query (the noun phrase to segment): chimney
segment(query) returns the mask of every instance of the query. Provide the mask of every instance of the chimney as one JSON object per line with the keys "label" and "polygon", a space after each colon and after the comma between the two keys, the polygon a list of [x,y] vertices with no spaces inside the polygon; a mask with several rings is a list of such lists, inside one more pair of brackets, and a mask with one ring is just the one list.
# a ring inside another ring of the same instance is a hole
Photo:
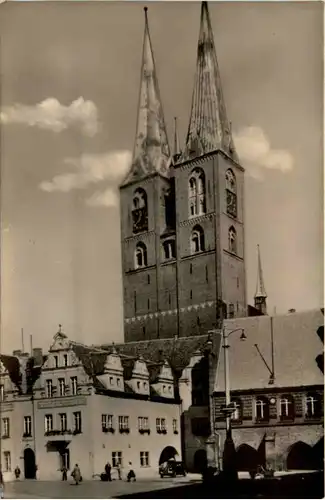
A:
{"label": "chimney", "polygon": [[33,348],[32,357],[34,358],[35,362],[35,366],[42,366],[43,362],[43,355],[42,348]]}
{"label": "chimney", "polygon": [[292,308],[288,310],[288,313],[295,313],[296,311],[296,309]]}

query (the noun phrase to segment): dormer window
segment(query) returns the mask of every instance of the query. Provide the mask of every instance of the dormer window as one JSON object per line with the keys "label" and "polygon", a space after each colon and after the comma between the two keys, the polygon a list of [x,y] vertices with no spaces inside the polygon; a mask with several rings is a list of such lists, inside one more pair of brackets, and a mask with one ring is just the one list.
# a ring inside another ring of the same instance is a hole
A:
{"label": "dormer window", "polygon": [[54,357],[54,367],[57,368],[58,368],[58,357],[56,354]]}
{"label": "dormer window", "polygon": [[167,386],[163,385],[163,392],[166,392],[166,387]]}
{"label": "dormer window", "polygon": [[140,383],[141,382],[137,381],[137,389],[140,389]]}
{"label": "dormer window", "polygon": [[120,384],[120,378],[117,378],[116,383],[117,381],[117,385],[119,388]]}
{"label": "dormer window", "polygon": [[67,367],[68,365],[68,355],[66,354],[65,353],[63,357],[64,363],[64,367]]}
{"label": "dormer window", "polygon": [[0,385],[0,400],[1,402],[4,401],[4,385]]}
{"label": "dormer window", "polygon": [[113,385],[113,377],[110,377],[109,380],[110,385]]}

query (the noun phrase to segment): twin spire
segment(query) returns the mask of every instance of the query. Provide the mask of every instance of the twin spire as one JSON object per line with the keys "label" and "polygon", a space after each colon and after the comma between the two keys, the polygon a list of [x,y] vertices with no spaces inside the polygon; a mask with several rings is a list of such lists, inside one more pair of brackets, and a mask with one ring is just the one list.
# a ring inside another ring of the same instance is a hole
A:
{"label": "twin spire", "polygon": [[[230,124],[228,121],[223,97],[217,60],[207,2],[202,2],[200,28],[197,57],[197,66],[189,126],[185,145],[183,153],[180,152],[176,120],[175,125],[173,163],[182,162],[201,155],[220,149],[237,161],[237,157],[233,143]],[[172,157],[168,142],[166,127],[163,113],[153,52],[149,30],[147,8],[145,7],[145,23],[139,97],[136,137],[131,168],[123,184],[135,181],[154,173],[158,173],[165,177],[169,177],[169,168],[172,161]]]}

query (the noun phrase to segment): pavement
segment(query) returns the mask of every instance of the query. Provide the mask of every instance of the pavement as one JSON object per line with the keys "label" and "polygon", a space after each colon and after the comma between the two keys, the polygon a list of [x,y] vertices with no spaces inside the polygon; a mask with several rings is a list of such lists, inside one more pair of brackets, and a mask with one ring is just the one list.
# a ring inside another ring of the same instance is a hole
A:
{"label": "pavement", "polygon": [[88,481],[84,481],[77,486],[69,481],[66,482],[56,481],[23,480],[5,483],[5,499],[23,499],[72,498],[106,498],[104,499],[114,498],[158,490],[161,491],[166,489],[184,486],[201,482],[201,476],[197,474],[189,474],[185,477],[167,478],[149,478],[139,479],[135,482],[127,483],[129,482],[115,480],[111,482],[103,482],[99,480]]}

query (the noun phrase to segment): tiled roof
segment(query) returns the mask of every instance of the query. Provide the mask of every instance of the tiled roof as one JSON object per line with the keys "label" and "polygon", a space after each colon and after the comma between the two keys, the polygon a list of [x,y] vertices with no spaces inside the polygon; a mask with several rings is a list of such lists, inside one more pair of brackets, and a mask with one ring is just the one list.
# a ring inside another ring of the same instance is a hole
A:
{"label": "tiled roof", "polygon": [[[229,336],[229,361],[230,389],[235,390],[245,390],[256,388],[299,387],[303,386],[323,384],[323,375],[318,366],[316,359],[323,351],[323,344],[318,335],[318,330],[324,323],[324,317],[321,309],[307,312],[293,313],[271,317],[267,316],[244,318],[225,321],[226,331],[229,332],[237,328],[244,328],[247,339],[243,342],[239,341],[240,332]],[[269,379],[270,375],[254,344],[256,344],[271,369],[272,365],[271,344],[271,326],[273,322],[274,363],[275,383],[269,386]],[[219,392],[224,391],[224,369],[223,356],[220,356],[216,379],[215,390]]]}
{"label": "tiled roof", "polygon": [[[176,380],[179,378],[184,368],[188,365],[193,354],[198,351],[204,352],[209,335],[202,335],[200,336],[152,340],[110,345],[94,346],[86,346],[72,342],[72,347],[75,353],[81,361],[87,374],[92,377],[103,373],[107,355],[113,352],[114,348],[121,357],[122,365],[124,369],[124,375],[126,380],[131,379],[134,361],[142,356],[147,365],[151,384],[155,382],[158,376],[164,361],[167,360],[173,371]],[[220,340],[220,336],[215,336],[213,340],[213,351],[218,354]]]}
{"label": "tiled roof", "polygon": [[14,385],[21,391],[21,387],[22,377],[20,369],[20,364],[18,358],[14,356],[10,356],[1,354],[0,356],[0,360],[1,360],[5,368],[8,372],[11,380]]}

